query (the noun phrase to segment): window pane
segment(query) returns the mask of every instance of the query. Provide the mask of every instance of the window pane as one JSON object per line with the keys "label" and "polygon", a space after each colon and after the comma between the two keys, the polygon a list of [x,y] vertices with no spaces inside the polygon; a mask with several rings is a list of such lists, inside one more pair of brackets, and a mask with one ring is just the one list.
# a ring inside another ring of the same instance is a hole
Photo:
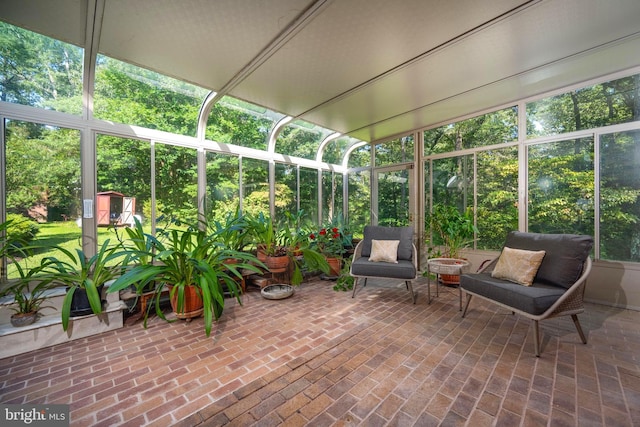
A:
{"label": "window pane", "polygon": [[517,140],[518,133],[517,118],[517,106],[475,117],[429,130],[424,132],[424,155],[442,153],[509,142]]}
{"label": "window pane", "polygon": [[640,75],[632,76],[583,88],[560,95],[544,99],[527,104],[527,136],[531,138],[594,128],[637,120],[640,116],[640,105],[637,100],[640,99]]}
{"label": "window pane", "polygon": [[343,178],[342,174],[328,171],[323,171],[322,174],[323,214],[322,223],[325,224],[330,222],[334,219],[340,218],[344,220],[343,209],[343,189],[342,184]]}
{"label": "window pane", "polygon": [[499,249],[503,246],[507,233],[518,229],[518,151],[516,146],[502,149],[484,151],[477,153],[477,174],[478,184],[477,205],[478,249]]}
{"label": "window pane", "polygon": [[[6,121],[5,133],[6,143],[6,202],[8,217],[16,222],[25,221],[38,231],[32,243],[39,245],[60,245],[67,249],[72,250],[81,246],[81,229],[75,221],[81,218],[80,131],[32,123],[16,121]],[[25,265],[33,266],[46,256],[57,256],[53,251],[38,251],[31,256],[24,259]],[[15,267],[8,265],[8,277],[17,277]]]}
{"label": "window pane", "polygon": [[150,231],[151,205],[151,154],[150,143],[133,139],[128,139],[105,135],[97,135],[97,193],[95,213],[98,230],[99,245],[107,238],[115,242],[115,236],[106,229],[111,225],[121,226],[134,224],[134,214]]}
{"label": "window pane", "polygon": [[593,235],[594,229],[594,189],[593,138],[583,138],[536,145],[528,147],[528,228],[530,232],[551,233],[567,233]]}
{"label": "window pane", "polygon": [[276,202],[275,211],[278,218],[284,218],[284,212],[289,212],[293,214],[297,212],[297,187],[298,183],[297,174],[297,168],[295,165],[276,163],[275,168],[276,190]]}
{"label": "window pane", "polygon": [[267,150],[267,142],[269,134],[275,123],[285,115],[230,97],[226,96],[213,106],[207,121],[206,139],[217,142],[226,143],[263,150]]}
{"label": "window pane", "polygon": [[285,153],[290,155],[307,159],[315,159],[320,143],[328,136],[335,132],[306,122],[297,120],[286,125],[277,136],[275,151],[279,153]]}
{"label": "window pane", "polygon": [[365,226],[371,223],[370,216],[371,205],[370,202],[370,171],[363,171],[355,173],[348,174],[349,214],[348,221],[350,229],[354,233],[354,237],[361,237]]}
{"label": "window pane", "polygon": [[235,212],[238,208],[240,199],[239,196],[239,157],[212,152],[206,152],[206,178],[207,182],[206,207],[206,218],[214,220],[223,221],[229,213]]}
{"label": "window pane", "polygon": [[301,167],[300,170],[300,208],[304,214],[304,218],[310,220],[314,223],[317,223],[318,213],[318,172],[316,169],[312,169]]}
{"label": "window pane", "polygon": [[433,160],[433,203],[455,206],[459,207],[461,210],[473,205],[473,155],[462,156]]}
{"label": "window pane", "polygon": [[156,204],[157,220],[175,218],[181,221],[193,224],[197,223],[197,161],[196,150],[187,148],[162,144],[155,144]]}
{"label": "window pane", "polygon": [[268,161],[246,158],[242,158],[242,194],[243,212],[256,216],[261,212],[268,216],[269,213],[269,192],[268,169]]}
{"label": "window pane", "polygon": [[409,135],[404,137],[399,138],[376,145],[375,156],[375,166],[381,166],[407,162],[412,162],[414,157],[414,146],[413,135]]}
{"label": "window pane", "polygon": [[94,114],[97,118],[190,136],[196,136],[198,114],[202,103],[208,91],[193,85],[132,65],[103,56],[99,56],[96,65],[96,82],[94,108]]}
{"label": "window pane", "polygon": [[405,226],[409,224],[409,171],[405,169],[396,171],[377,172],[378,188],[378,224],[386,226]]}
{"label": "window pane", "polygon": [[355,139],[348,137],[341,137],[336,139],[329,142],[326,146],[323,153],[322,161],[329,163],[341,165],[345,153],[347,148],[353,143],[359,141]]}
{"label": "window pane", "polygon": [[349,157],[348,163],[348,167],[351,168],[363,167],[370,166],[371,162],[371,144],[366,144],[352,151]]}
{"label": "window pane", "polygon": [[640,131],[635,131],[604,135],[600,136],[600,154],[601,158],[600,173],[601,184],[600,193],[600,258],[612,260],[640,262],[640,166]]}
{"label": "window pane", "polygon": [[4,23],[0,21],[0,80],[0,101],[10,102],[54,110],[77,115],[82,114],[82,87],[83,49],[75,46]]}

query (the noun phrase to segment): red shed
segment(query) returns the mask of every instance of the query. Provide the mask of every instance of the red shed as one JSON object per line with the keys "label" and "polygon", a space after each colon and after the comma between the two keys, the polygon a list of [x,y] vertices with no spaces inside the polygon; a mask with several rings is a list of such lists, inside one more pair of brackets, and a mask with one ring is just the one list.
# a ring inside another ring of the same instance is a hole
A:
{"label": "red shed", "polygon": [[111,225],[118,226],[126,225],[127,226],[134,225],[135,203],[135,198],[125,196],[124,194],[113,191],[106,191],[97,193],[97,226],[107,226]]}

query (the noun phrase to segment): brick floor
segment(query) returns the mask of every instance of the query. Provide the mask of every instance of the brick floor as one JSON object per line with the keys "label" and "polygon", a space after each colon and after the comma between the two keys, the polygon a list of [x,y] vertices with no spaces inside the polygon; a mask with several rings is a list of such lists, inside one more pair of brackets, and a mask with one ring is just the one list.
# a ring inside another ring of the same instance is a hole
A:
{"label": "brick floor", "polygon": [[270,426],[335,426],[375,425],[398,426],[460,425],[533,426],[548,425],[631,426],[640,424],[640,313],[587,303],[587,311],[579,317],[590,342],[583,346],[569,317],[541,322],[542,357],[534,357],[530,320],[473,299],[466,319],[460,318],[457,290],[445,289],[431,305],[427,304],[425,283],[416,283],[417,303],[412,305],[404,285],[372,282],[352,299],[351,294],[333,291],[331,282],[315,281],[301,285],[290,300],[265,300],[251,287],[240,306],[228,299],[224,314],[207,339],[201,321],[167,323],[153,318],[145,330],[139,321],[120,330],[0,360],[0,403],[61,403],[70,405],[72,426],[196,426]]}

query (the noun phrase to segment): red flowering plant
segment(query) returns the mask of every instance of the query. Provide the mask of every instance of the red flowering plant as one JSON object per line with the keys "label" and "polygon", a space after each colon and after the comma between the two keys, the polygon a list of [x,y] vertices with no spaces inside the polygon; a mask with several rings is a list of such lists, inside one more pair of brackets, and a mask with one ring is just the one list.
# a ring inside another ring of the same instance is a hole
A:
{"label": "red flowering plant", "polygon": [[344,241],[344,237],[342,231],[337,227],[333,227],[329,228],[323,228],[316,232],[311,233],[309,237],[312,249],[315,249],[326,257],[341,258],[345,252]]}

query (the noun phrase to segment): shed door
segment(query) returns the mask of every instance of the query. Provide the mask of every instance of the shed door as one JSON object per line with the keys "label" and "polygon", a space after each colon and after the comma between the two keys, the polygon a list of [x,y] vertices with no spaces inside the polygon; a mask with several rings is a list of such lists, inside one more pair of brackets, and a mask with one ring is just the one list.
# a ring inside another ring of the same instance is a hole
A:
{"label": "shed door", "polygon": [[123,209],[121,223],[133,226],[134,224],[135,202],[135,198],[131,197],[123,197]]}

